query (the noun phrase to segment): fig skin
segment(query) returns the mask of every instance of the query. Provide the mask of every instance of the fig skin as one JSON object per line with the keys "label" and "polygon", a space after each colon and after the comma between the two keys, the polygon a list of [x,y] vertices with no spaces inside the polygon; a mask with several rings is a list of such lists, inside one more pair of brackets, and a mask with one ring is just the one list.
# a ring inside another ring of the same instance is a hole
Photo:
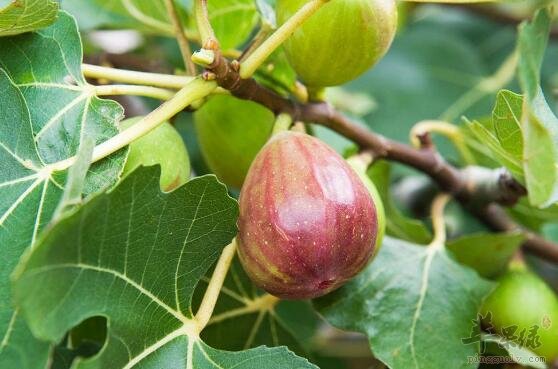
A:
{"label": "fig skin", "polygon": [[245,270],[256,285],[273,295],[285,299],[300,299],[315,298],[331,292],[359,273],[369,262],[374,253],[378,230],[377,210],[368,190],[353,169],[334,151],[318,139],[301,133],[288,131],[273,136],[256,157],[249,171],[240,195],[240,208],[238,246],[240,260]]}
{"label": "fig skin", "polygon": [[[169,192],[187,182],[190,176],[190,162],[188,153],[182,137],[170,123],[166,122],[161,125],[142,137],[130,144],[130,149],[123,172],[122,177],[124,177],[140,166],[149,166],[159,164],[161,168],[160,184],[163,191]],[[120,124],[121,130],[127,129],[143,117],[135,117],[124,120]]]}
{"label": "fig skin", "polygon": [[256,103],[225,95],[217,95],[209,98],[207,102],[194,114],[194,119],[197,137],[203,157],[209,168],[219,179],[228,186],[240,189],[253,159],[269,138],[275,118],[271,111]]}
{"label": "fig skin", "polygon": [[[291,65],[306,85],[315,88],[339,85],[354,79],[359,76],[379,61],[385,54],[391,45],[397,29],[397,8],[394,0],[331,0],[325,4],[300,27],[293,34],[283,45]],[[276,8],[278,21],[281,25],[309,0],[278,0]]]}
{"label": "fig skin", "polygon": [[[499,283],[495,290],[487,297],[481,309],[481,315],[486,316],[490,311],[492,315],[491,323],[496,329],[496,333],[501,333],[502,329],[512,326],[518,327],[514,335],[518,337],[522,330],[526,328],[526,338],[529,333],[529,329],[534,325],[540,326],[537,333],[539,335],[541,346],[537,348],[529,348],[533,353],[546,358],[548,363],[558,357],[558,298],[551,288],[538,276],[522,267],[510,270],[499,279]],[[545,320],[551,325],[547,329],[542,328]]]}

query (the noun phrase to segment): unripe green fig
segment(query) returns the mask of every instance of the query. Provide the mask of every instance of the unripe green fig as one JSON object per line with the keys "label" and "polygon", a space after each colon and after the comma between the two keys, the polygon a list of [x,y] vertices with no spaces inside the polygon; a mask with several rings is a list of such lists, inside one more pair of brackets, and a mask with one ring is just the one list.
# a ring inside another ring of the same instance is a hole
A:
{"label": "unripe green fig", "polygon": [[[304,83],[311,87],[322,87],[339,85],[354,79],[363,73],[380,60],[388,50],[397,30],[397,8],[394,0],[331,0],[325,4],[300,27],[293,34],[284,44],[285,51],[291,64]],[[277,0],[277,15],[279,23],[284,23],[300,8],[309,0]]]}
{"label": "unripe green fig", "polygon": [[240,260],[245,270],[257,286],[278,297],[288,299],[302,299],[319,297],[339,287],[362,270],[373,256],[379,231],[377,209],[367,189],[355,171],[333,150],[316,138],[302,133],[287,131],[274,135],[256,157],[251,166],[240,194],[240,206],[238,248]]}
{"label": "unripe green fig", "polygon": [[378,253],[381,247],[386,228],[386,222],[385,209],[379,192],[372,180],[367,174],[367,164],[361,160],[356,155],[347,159],[347,163],[353,168],[360,178],[367,189],[371,197],[376,208],[378,223],[378,227],[374,255]]}
{"label": "unripe green fig", "polygon": [[226,95],[214,95],[194,114],[195,124],[198,140],[202,154],[210,170],[226,185],[240,189],[251,163],[258,152],[266,142],[270,135],[275,118],[273,113],[265,107],[253,102]]}
{"label": "unripe green fig", "polygon": [[[548,362],[558,358],[558,298],[551,289],[540,277],[529,271],[516,268],[503,275],[499,280],[499,284],[484,303],[480,312],[484,316],[491,312],[491,319],[490,323],[500,335],[503,329],[511,327],[518,327],[513,333],[515,342],[529,349],[538,355],[546,358]],[[521,339],[528,340],[529,332],[537,326],[534,336],[538,336],[540,346],[536,347],[536,340],[527,345],[527,341],[521,342]],[[523,330],[524,336],[520,337]]]}
{"label": "unripe green fig", "polygon": [[[159,164],[161,168],[160,186],[165,191],[171,191],[188,181],[190,174],[190,163],[188,153],[186,147],[182,138],[170,123],[166,122],[130,144],[130,151],[124,169],[122,177],[127,175],[141,165],[148,166]],[[138,121],[142,117],[135,117],[122,121],[120,125],[122,130],[129,128]]]}

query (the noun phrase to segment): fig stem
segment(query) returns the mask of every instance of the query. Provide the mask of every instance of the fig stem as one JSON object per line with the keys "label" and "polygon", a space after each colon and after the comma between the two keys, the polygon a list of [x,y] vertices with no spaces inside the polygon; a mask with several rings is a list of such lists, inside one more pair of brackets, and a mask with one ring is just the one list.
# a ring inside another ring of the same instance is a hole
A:
{"label": "fig stem", "polygon": [[473,155],[465,143],[465,139],[461,131],[457,126],[441,120],[425,120],[417,123],[413,126],[410,132],[410,141],[415,148],[420,148],[421,145],[419,137],[429,133],[438,133],[450,140],[456,148],[466,164],[475,164],[475,160]]}
{"label": "fig stem", "polygon": [[366,171],[373,161],[373,155],[368,152],[363,152],[353,155],[346,159],[347,163],[359,174],[366,175]]}
{"label": "fig stem", "polygon": [[283,113],[278,115],[276,119],[273,127],[271,136],[273,136],[281,132],[283,132],[289,130],[289,129],[292,124],[292,117],[288,114]]}
{"label": "fig stem", "polygon": [[[92,163],[96,162],[123,148],[132,142],[148,133],[175,115],[194,102],[205,97],[214,91],[217,86],[216,82],[209,82],[197,77],[189,83],[175,94],[172,98],[161,105],[143,118],[131,127],[100,144],[95,147],[92,156]],[[75,163],[77,158],[74,156],[67,159],[45,166],[44,169],[46,175],[54,171],[59,171],[67,169]]]}
{"label": "fig stem", "polygon": [[188,75],[193,76],[196,74],[196,67],[191,58],[192,52],[186,35],[175,5],[174,0],[165,0],[165,5],[170,19],[173,26],[173,28],[185,66],[186,71]]}
{"label": "fig stem", "polygon": [[237,245],[235,238],[231,243],[224,248],[218,261],[199,308],[195,316],[198,326],[200,333],[210,320],[222,287],[236,251]]}
{"label": "fig stem", "polygon": [[161,100],[166,100],[170,99],[174,96],[176,92],[166,89],[155,87],[150,86],[132,85],[114,85],[109,85],[94,86],[95,94],[98,96],[107,96],[125,95],[142,96],[149,97]]}
{"label": "fig stem", "polygon": [[134,71],[100,66],[88,64],[82,64],[81,69],[85,77],[100,79],[107,79],[113,81],[157,87],[176,89],[181,89],[193,80],[195,77],[181,76],[177,76],[168,74]]}
{"label": "fig stem", "polygon": [[308,19],[323,5],[329,1],[327,0],[311,0],[303,6],[268,38],[241,63],[240,72],[240,78],[245,79],[250,78],[262,63],[285,41]]}
{"label": "fig stem", "polygon": [[435,248],[439,247],[443,247],[446,241],[446,227],[444,217],[444,211],[446,206],[450,199],[450,195],[446,193],[437,195],[432,204],[431,211],[432,222],[434,237],[429,246]]}
{"label": "fig stem", "polygon": [[200,35],[201,43],[202,47],[205,47],[206,44],[210,42],[216,44],[216,38],[213,29],[209,20],[208,12],[207,7],[207,0],[196,0],[194,3],[194,14],[198,31]]}
{"label": "fig stem", "polygon": [[239,63],[243,61],[250,56],[253,52],[255,50],[263,43],[274,30],[271,26],[266,23],[261,22],[263,23],[260,29],[250,42],[247,48],[243,51],[238,59]]}
{"label": "fig stem", "polygon": [[290,129],[291,131],[296,132],[303,133],[307,133],[306,127],[304,123],[300,121],[296,121],[292,126]]}

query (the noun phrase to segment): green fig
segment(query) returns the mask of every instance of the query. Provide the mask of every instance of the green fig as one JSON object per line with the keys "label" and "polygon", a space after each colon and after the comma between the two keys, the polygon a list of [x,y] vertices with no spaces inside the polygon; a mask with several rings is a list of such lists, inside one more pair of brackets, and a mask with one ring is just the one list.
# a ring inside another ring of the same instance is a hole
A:
{"label": "green fig", "polygon": [[372,199],[376,209],[378,224],[374,255],[376,255],[380,250],[386,229],[386,220],[385,209],[379,192],[376,186],[367,174],[367,164],[354,155],[346,160],[349,165],[353,168],[367,189]]}
{"label": "green fig", "polygon": [[[311,87],[316,88],[339,85],[354,79],[363,73],[380,60],[388,50],[397,30],[397,8],[394,0],[331,0],[325,4],[300,27],[293,34],[284,44],[285,51],[291,64],[304,83]],[[279,23],[283,23],[309,0],[278,0],[276,9]]]}
{"label": "green fig", "polygon": [[253,159],[269,138],[275,118],[273,113],[265,107],[253,102],[226,95],[214,95],[194,114],[195,126],[200,147],[203,156],[210,170],[223,182],[229,186],[240,189]]}
{"label": "green fig", "polygon": [[481,313],[485,318],[488,314],[491,318],[487,325],[492,325],[496,333],[501,335],[504,330],[512,333],[513,337],[505,337],[529,349],[538,355],[544,357],[550,362],[558,357],[558,298],[548,285],[537,275],[524,269],[515,268],[502,276],[497,287],[486,300],[481,309]]}
{"label": "green fig", "polygon": [[[171,191],[188,181],[190,174],[190,163],[188,153],[186,147],[182,138],[170,123],[165,122],[154,130],[130,144],[130,151],[124,168],[123,177],[133,171],[141,165],[148,166],[159,164],[161,167],[161,175],[160,182],[161,188],[165,191]],[[121,122],[121,130],[127,129],[137,122],[142,117],[134,117]]]}

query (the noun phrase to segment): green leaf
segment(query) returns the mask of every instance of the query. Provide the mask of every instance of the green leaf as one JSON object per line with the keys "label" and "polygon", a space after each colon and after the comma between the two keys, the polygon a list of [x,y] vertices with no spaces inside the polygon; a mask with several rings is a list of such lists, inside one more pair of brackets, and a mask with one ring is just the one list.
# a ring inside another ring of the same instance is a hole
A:
{"label": "green leaf", "polygon": [[[505,149],[502,146],[498,138],[488,129],[478,121],[471,122],[467,122],[467,127],[476,139],[474,143],[470,140],[466,143],[469,145],[480,143],[484,145],[478,149],[488,149],[488,152],[484,152],[485,155],[493,156],[494,159],[500,164],[506,167],[516,179],[522,182],[524,181],[524,174],[521,160],[515,157]],[[473,147],[474,150],[477,147]]]}
{"label": "green leaf", "polygon": [[[80,71],[81,57],[81,46],[78,33],[73,19],[64,13],[60,13],[58,20],[54,25],[42,30],[17,36],[0,38],[0,105],[0,231],[1,258],[0,283],[0,367],[42,368],[48,349],[47,345],[35,341],[13,308],[9,296],[9,276],[24,250],[33,244],[39,234],[49,223],[62,196],[67,177],[67,171],[56,171],[49,165],[76,154],[84,137],[88,137],[99,143],[118,133],[115,123],[122,113],[122,108],[113,101],[101,100],[91,95]],[[87,174],[84,193],[89,194],[111,185],[117,180],[124,163],[125,149],[93,165]],[[66,76],[72,76],[78,85],[69,83]]]}
{"label": "green leaf", "polygon": [[418,220],[406,217],[396,206],[390,193],[391,179],[391,169],[389,163],[384,161],[375,162],[370,168],[367,173],[376,186],[384,204],[386,215],[386,233],[394,237],[421,244],[427,244],[432,238],[431,233],[420,220]]}
{"label": "green leaf", "polygon": [[259,14],[254,0],[213,0],[208,2],[208,11],[210,22],[215,32],[216,37],[219,41],[221,48],[225,50],[232,49],[245,41],[248,37],[257,23],[259,18]]}
{"label": "green leaf", "polygon": [[277,27],[277,23],[275,9],[265,0],[255,0],[256,6],[261,18],[263,24],[269,28],[274,29]]}
{"label": "green leaf", "polygon": [[479,353],[479,344],[464,345],[461,340],[471,336],[471,323],[476,317],[483,298],[491,291],[493,284],[482,279],[473,271],[456,263],[447,253],[443,247],[422,247],[391,238],[386,238],[378,256],[360,275],[340,289],[316,301],[316,307],[330,323],[343,329],[360,331],[368,335],[373,354],[392,369],[429,368],[476,368],[475,364],[467,363],[467,357]]}
{"label": "green leaf", "polygon": [[[118,28],[132,28],[148,33],[152,33],[170,36],[174,35],[173,28],[169,21],[163,0],[72,0],[63,2],[63,8],[75,16],[82,30],[88,30],[105,27]],[[216,35],[223,50],[233,49],[246,41],[259,19],[259,14],[254,0],[213,0],[208,2],[208,14]],[[193,28],[191,10],[187,1],[176,1],[177,8],[180,16],[188,29]]]}
{"label": "green leaf", "polygon": [[540,85],[541,69],[548,41],[551,17],[549,9],[540,9],[530,23],[524,22],[520,27],[518,42],[518,48],[520,56],[518,70],[519,81],[526,99],[523,110],[522,123],[524,135],[523,159],[526,186],[528,191],[528,197],[531,205],[539,207],[547,207],[558,201],[558,119],[551,110],[546,101]]}
{"label": "green leaf", "polygon": [[[55,24],[45,29],[22,35],[0,39],[0,64],[2,68],[20,90],[29,108],[32,131],[37,150],[43,164],[48,165],[76,155],[84,136],[93,137],[97,145],[118,133],[117,122],[123,117],[123,109],[117,102],[98,98],[81,73],[82,54],[81,41],[74,19],[65,12],[60,12],[58,20]],[[83,192],[92,194],[118,178],[124,158],[123,151],[109,159],[92,165]]]}
{"label": "green leaf", "polygon": [[309,346],[319,324],[319,319],[307,301],[294,301],[280,300],[257,289],[246,274],[237,258],[235,258],[226,279],[213,316],[208,326],[202,333],[201,337],[207,343],[218,349],[239,350],[262,345],[275,346],[284,345],[298,354],[307,356]]}
{"label": "green leaf", "polygon": [[518,77],[523,91],[528,101],[535,99],[539,89],[541,68],[547,45],[550,28],[550,14],[548,9],[541,9],[535,15],[533,21],[529,23],[525,22],[520,25],[519,29],[518,44],[518,48],[520,56],[518,67]]}
{"label": "green leaf", "polygon": [[229,352],[213,349],[200,340],[190,304],[195,287],[236,233],[237,202],[228,196],[226,189],[214,176],[197,177],[171,193],[161,193],[159,183],[160,167],[149,167],[136,170],[110,193],[97,196],[51,228],[25,260],[16,275],[15,290],[16,299],[33,331],[38,337],[55,342],[60,340],[69,329],[90,316],[102,315],[108,318],[107,342],[99,355],[87,360],[79,361],[75,368],[203,368],[214,367],[263,368],[316,368],[305,360],[295,356],[284,348],[271,349],[263,347],[241,352]]}
{"label": "green leaf", "polygon": [[522,224],[531,229],[536,231],[540,231],[543,225],[548,222],[555,222],[558,218],[558,203],[544,209],[537,208],[530,205],[527,198],[522,198],[514,207],[509,210],[512,216]]}
{"label": "green leaf", "polygon": [[542,94],[542,90],[539,91],[535,98],[529,105],[523,115],[524,135],[524,164],[525,178],[528,191],[528,197],[531,205],[541,207],[547,207],[558,201],[558,119],[551,110]]}
{"label": "green leaf", "polygon": [[157,0],[149,1],[139,0],[73,0],[69,1],[62,1],[62,7],[76,17],[82,31],[105,27],[118,28],[132,28],[151,33],[155,33],[167,35],[173,35],[173,28],[169,21],[166,9],[163,0]]}
{"label": "green leaf", "polygon": [[455,240],[449,241],[447,245],[448,250],[453,254],[457,261],[474,269],[483,277],[488,278],[495,278],[505,271],[509,262],[522,243],[525,239],[523,232],[516,232],[497,234],[482,234],[468,235]]}
{"label": "green leaf", "polygon": [[8,0],[8,4],[4,6],[0,5],[0,36],[6,36],[15,35],[39,29],[48,26],[53,23],[56,19],[58,11],[58,2],[51,0]]}
{"label": "green leaf", "polygon": [[521,129],[521,121],[523,97],[508,90],[502,90],[497,93],[496,103],[492,115],[493,124],[498,140],[503,148],[519,162],[523,159],[523,139]]}

